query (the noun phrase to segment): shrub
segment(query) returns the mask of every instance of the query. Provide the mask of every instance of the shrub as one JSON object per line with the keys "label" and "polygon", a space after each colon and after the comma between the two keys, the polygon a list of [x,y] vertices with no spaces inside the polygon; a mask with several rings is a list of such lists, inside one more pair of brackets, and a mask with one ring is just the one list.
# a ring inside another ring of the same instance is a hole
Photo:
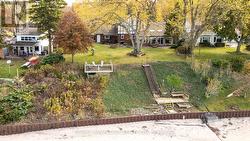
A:
{"label": "shrub", "polygon": [[65,59],[62,54],[61,54],[53,53],[55,54],[51,54],[42,59],[41,65],[42,63],[42,65],[51,64],[56,64],[62,62],[66,61],[65,60]]}
{"label": "shrub", "polygon": [[242,57],[234,57],[230,59],[231,66],[233,71],[238,72],[242,72],[242,70],[243,70],[246,59]]}
{"label": "shrub", "polygon": [[245,73],[250,74],[250,62],[246,62],[244,66],[244,71]]}
{"label": "shrub", "polygon": [[166,81],[168,85],[170,88],[170,90],[171,92],[178,89],[182,89],[181,88],[183,84],[183,82],[182,78],[177,75],[173,74],[170,75],[169,75],[166,77]]}
{"label": "shrub", "polygon": [[48,110],[50,114],[57,116],[61,114],[62,108],[60,103],[60,99],[58,98],[50,98],[46,100],[45,99],[44,106],[47,110]]}
{"label": "shrub", "polygon": [[229,64],[230,64],[228,60],[222,59],[212,59],[211,63],[212,61],[212,66],[216,68],[219,68],[224,69],[228,68]]}
{"label": "shrub", "polygon": [[14,89],[6,96],[1,100],[0,101],[0,122],[3,123],[7,123],[17,121],[21,119],[28,114],[29,111],[32,106],[32,102],[33,96],[32,92],[27,88],[22,88],[16,89],[12,88]]}
{"label": "shrub", "polygon": [[95,115],[95,116],[100,117],[102,117],[104,113],[105,109],[104,107],[105,107],[101,98],[97,98],[93,100],[90,102],[90,107],[93,112]]}
{"label": "shrub", "polygon": [[44,78],[44,75],[42,70],[36,69],[30,69],[28,70],[27,71],[24,75],[24,78],[25,82],[30,83],[28,84],[32,84],[37,83],[38,79],[39,81],[43,79],[41,78]]}
{"label": "shrub", "polygon": [[225,47],[226,44],[224,43],[215,43],[215,47]]}
{"label": "shrub", "polygon": [[181,47],[176,48],[176,52],[180,54],[188,55],[191,54],[191,48],[190,48],[183,46],[179,46]]}
{"label": "shrub", "polygon": [[207,42],[203,43],[199,43],[199,47],[212,47],[212,46],[210,42]]}
{"label": "shrub", "polygon": [[208,83],[206,88],[206,92],[205,95],[207,98],[211,96],[215,96],[218,95],[222,87],[222,86],[221,82],[217,79],[213,78],[215,79],[208,79]]}
{"label": "shrub", "polygon": [[179,47],[177,44],[173,44],[173,46],[172,44],[170,48],[172,49],[175,49]]}
{"label": "shrub", "polygon": [[109,81],[109,77],[107,76],[101,76],[100,79],[100,85],[102,89],[105,88],[107,87],[105,86],[107,86]]}
{"label": "shrub", "polygon": [[52,65],[48,64],[44,65],[40,67],[40,71],[42,71],[45,77],[47,77],[50,76],[48,77],[58,76],[60,72],[54,67]]}

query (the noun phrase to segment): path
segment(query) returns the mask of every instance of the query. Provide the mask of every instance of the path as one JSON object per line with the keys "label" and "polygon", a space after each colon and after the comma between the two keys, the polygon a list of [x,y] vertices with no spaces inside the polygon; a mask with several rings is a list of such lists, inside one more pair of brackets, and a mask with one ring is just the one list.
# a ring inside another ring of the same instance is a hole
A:
{"label": "path", "polygon": [[161,94],[161,92],[158,84],[156,78],[155,73],[154,75],[153,70],[151,66],[149,65],[143,65],[143,68],[147,78],[149,85],[151,91],[154,96],[160,96]]}

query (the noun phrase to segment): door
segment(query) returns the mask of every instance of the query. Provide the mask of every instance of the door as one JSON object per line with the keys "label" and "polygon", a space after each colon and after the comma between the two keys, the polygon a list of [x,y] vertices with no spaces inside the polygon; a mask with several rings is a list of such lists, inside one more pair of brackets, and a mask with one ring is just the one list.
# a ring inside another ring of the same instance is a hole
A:
{"label": "door", "polygon": [[101,35],[97,35],[97,43],[100,43],[101,41]]}

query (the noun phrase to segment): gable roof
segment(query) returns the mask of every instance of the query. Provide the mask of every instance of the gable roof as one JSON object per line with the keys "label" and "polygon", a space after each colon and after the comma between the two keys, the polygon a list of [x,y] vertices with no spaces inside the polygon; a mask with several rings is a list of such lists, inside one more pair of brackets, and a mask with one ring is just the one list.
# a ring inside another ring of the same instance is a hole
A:
{"label": "gable roof", "polygon": [[166,22],[153,22],[155,23],[151,23],[150,27],[149,27],[147,36],[164,36],[165,30],[165,26]]}
{"label": "gable roof", "polygon": [[40,35],[41,34],[38,30],[38,28],[30,27],[26,27],[22,29],[18,29],[20,30],[15,34],[20,35]]}
{"label": "gable roof", "polygon": [[101,27],[97,29],[97,32],[96,30],[94,34],[98,34],[111,35],[116,35],[117,33],[117,27],[114,25],[105,25],[101,26]]}

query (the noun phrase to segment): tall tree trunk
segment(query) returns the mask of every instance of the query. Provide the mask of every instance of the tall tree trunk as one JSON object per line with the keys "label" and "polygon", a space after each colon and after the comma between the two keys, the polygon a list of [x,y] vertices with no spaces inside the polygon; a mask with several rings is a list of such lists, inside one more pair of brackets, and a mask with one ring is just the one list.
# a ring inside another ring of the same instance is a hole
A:
{"label": "tall tree trunk", "polygon": [[52,52],[52,38],[51,33],[52,32],[48,31],[48,37],[49,43],[48,50],[48,54],[51,54]]}
{"label": "tall tree trunk", "polygon": [[238,46],[237,44],[237,46],[236,53],[240,53],[241,51],[241,47],[242,41],[240,40],[241,41],[237,41]]}
{"label": "tall tree trunk", "polygon": [[74,63],[74,53],[72,53],[71,55],[72,59],[71,57],[72,60],[72,63]]}

